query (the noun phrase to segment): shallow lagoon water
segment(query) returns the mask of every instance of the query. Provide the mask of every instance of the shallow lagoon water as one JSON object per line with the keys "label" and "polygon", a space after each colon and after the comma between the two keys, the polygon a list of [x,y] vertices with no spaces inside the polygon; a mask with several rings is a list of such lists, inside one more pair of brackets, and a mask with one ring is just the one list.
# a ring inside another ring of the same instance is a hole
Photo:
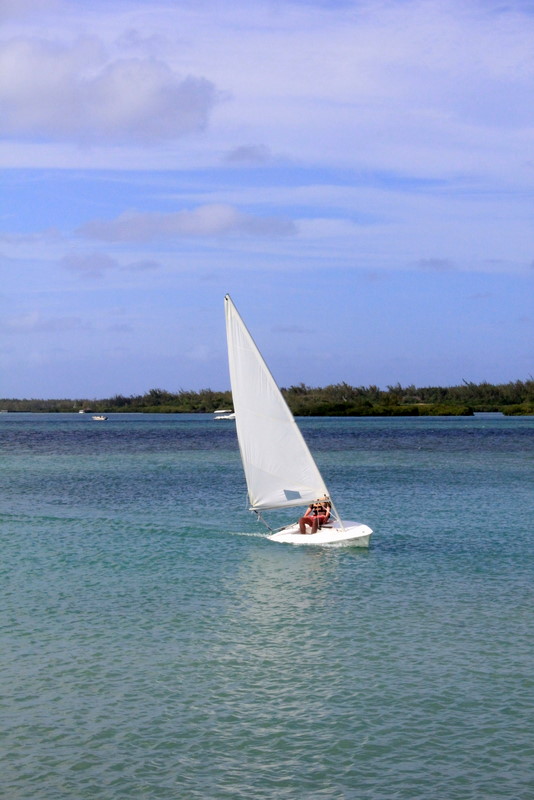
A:
{"label": "shallow lagoon water", "polygon": [[160,798],[359,799],[526,800],[534,795],[534,691],[532,642],[533,604],[534,419],[497,417],[406,419],[306,419],[298,420],[342,514],[368,523],[375,531],[370,549],[276,545],[248,512],[234,425],[204,416],[111,415],[104,424],[82,415],[9,414],[0,416],[0,529],[2,553],[1,645],[4,694],[2,721],[4,793],[11,800]]}

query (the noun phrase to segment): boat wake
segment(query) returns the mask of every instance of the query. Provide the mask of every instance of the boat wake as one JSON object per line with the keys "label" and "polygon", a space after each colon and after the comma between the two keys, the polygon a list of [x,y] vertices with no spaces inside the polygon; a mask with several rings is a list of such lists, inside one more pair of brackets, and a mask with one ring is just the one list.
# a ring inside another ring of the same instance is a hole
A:
{"label": "boat wake", "polygon": [[269,535],[265,533],[256,532],[234,531],[228,531],[229,534],[235,536],[251,537],[255,538],[266,539]]}

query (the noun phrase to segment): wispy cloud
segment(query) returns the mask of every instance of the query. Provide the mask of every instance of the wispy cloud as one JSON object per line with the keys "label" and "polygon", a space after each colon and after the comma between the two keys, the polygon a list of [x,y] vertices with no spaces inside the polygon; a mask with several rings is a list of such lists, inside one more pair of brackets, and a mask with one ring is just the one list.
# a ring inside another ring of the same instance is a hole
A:
{"label": "wispy cloud", "polygon": [[19,18],[23,18],[31,14],[41,13],[56,9],[60,4],[62,0],[0,0],[0,21],[4,21]]}
{"label": "wispy cloud", "polygon": [[63,257],[60,264],[65,268],[71,271],[90,278],[99,278],[110,271],[118,268],[118,262],[107,254],[97,253],[72,253]]}
{"label": "wispy cloud", "polygon": [[154,271],[160,269],[161,265],[159,262],[153,259],[143,259],[126,264],[122,268],[123,270],[131,272],[149,272]]}
{"label": "wispy cloud", "polygon": [[455,270],[456,266],[451,260],[443,258],[424,258],[417,261],[417,266],[422,270],[434,272],[449,272]]}
{"label": "wispy cloud", "polygon": [[312,328],[307,327],[296,324],[292,325],[287,325],[273,326],[272,331],[278,334],[304,335],[308,335],[312,332]]}
{"label": "wispy cloud", "polygon": [[295,225],[291,220],[267,216],[257,216],[241,212],[232,206],[223,204],[212,204],[198,207],[194,209],[168,213],[146,212],[125,212],[113,220],[96,220],[88,222],[80,227],[77,233],[88,238],[111,242],[146,241],[179,237],[208,237],[232,235],[267,236],[287,236],[295,233]]}
{"label": "wispy cloud", "polygon": [[51,228],[43,231],[28,233],[0,233],[0,241],[8,245],[22,246],[27,245],[32,245],[39,247],[47,244],[60,242],[62,238],[61,234],[57,228]]}
{"label": "wispy cloud", "polygon": [[71,253],[64,256],[61,260],[61,264],[64,268],[76,273],[83,277],[92,278],[100,278],[112,271],[123,270],[133,272],[140,272],[157,270],[160,266],[157,261],[150,259],[137,260],[121,265],[119,261],[105,253],[95,252],[88,253]]}
{"label": "wispy cloud", "polygon": [[89,330],[90,327],[86,321],[76,316],[56,316],[58,317],[46,316],[38,311],[31,311],[6,319],[2,326],[3,330],[13,333],[27,334],[28,333],[60,333],[70,331]]}
{"label": "wispy cloud", "polygon": [[243,166],[253,166],[264,165],[272,161],[272,155],[270,149],[265,145],[257,144],[259,145],[240,145],[227,152],[224,158],[225,163]]}
{"label": "wispy cloud", "polygon": [[213,348],[209,347],[204,344],[197,344],[185,353],[186,359],[196,362],[201,362],[201,363],[209,361],[213,356]]}

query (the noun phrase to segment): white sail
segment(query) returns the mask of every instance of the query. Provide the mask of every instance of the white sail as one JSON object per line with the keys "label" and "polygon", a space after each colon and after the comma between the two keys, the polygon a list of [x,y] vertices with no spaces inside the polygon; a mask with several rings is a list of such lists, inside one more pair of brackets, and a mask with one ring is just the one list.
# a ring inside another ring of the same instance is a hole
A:
{"label": "white sail", "polygon": [[226,322],[230,375],[238,438],[251,508],[256,510],[304,505],[328,492],[321,475],[296,423],[276,383],[230,297],[225,295]]}

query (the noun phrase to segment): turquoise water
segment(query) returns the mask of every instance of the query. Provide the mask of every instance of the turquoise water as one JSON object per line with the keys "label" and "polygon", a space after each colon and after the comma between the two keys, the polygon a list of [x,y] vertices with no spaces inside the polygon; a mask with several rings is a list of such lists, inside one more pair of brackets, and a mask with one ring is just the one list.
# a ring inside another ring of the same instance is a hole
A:
{"label": "turquoise water", "polygon": [[369,524],[375,532],[369,551],[348,547],[315,548],[273,544],[248,512],[233,423],[213,422],[209,416],[113,415],[103,424],[80,415],[0,414],[1,652],[4,696],[1,718],[3,792],[9,800],[241,799],[416,800],[525,800],[534,796],[534,668],[532,646],[533,603],[534,419],[497,417],[406,419],[308,419],[299,421],[342,514]]}

